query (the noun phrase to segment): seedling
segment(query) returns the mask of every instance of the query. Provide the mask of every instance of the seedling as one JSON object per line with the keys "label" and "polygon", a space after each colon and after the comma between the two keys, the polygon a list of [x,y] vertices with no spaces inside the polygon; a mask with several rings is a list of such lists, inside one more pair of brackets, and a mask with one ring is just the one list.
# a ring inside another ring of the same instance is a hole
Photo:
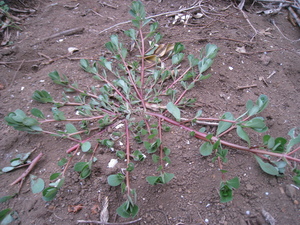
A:
{"label": "seedling", "polygon": [[[33,99],[44,104],[52,104],[52,119],[47,119],[42,111],[36,108],[31,110],[32,117],[26,115],[22,110],[18,109],[4,117],[7,124],[19,130],[34,134],[46,134],[74,141],[74,145],[67,150],[68,157],[61,159],[58,164],[62,167],[62,171],[53,173],[50,178],[51,182],[48,187],[42,190],[43,199],[47,201],[53,200],[61,187],[68,178],[65,173],[75,156],[80,151],[89,156],[89,160],[75,163],[74,169],[82,180],[93,175],[93,165],[96,161],[95,156],[99,145],[108,149],[115,148],[115,142],[122,141],[126,147],[125,151],[117,149],[116,156],[122,161],[126,159],[126,169],[108,176],[107,181],[110,186],[120,187],[126,198],[116,211],[122,217],[135,217],[139,210],[137,203],[137,191],[131,187],[130,174],[135,170],[136,164],[151,159],[155,167],[146,178],[147,182],[152,185],[166,184],[172,181],[177,174],[170,173],[171,168],[172,150],[167,146],[164,140],[164,133],[176,128],[180,128],[193,138],[203,141],[199,148],[199,153],[204,157],[212,157],[212,161],[217,161],[222,175],[222,180],[219,188],[220,202],[227,202],[233,200],[233,190],[240,186],[238,177],[227,180],[225,176],[227,171],[222,167],[228,162],[227,154],[231,148],[253,153],[262,170],[272,175],[278,176],[284,174],[286,166],[292,161],[300,162],[298,158],[291,156],[299,150],[300,137],[293,128],[289,134],[291,138],[289,141],[283,138],[273,138],[267,135],[263,137],[262,144],[257,147],[252,144],[247,130],[251,129],[256,132],[262,133],[268,130],[263,117],[257,116],[268,106],[269,100],[266,95],[260,95],[255,103],[250,100],[246,103],[245,112],[236,117],[230,112],[226,112],[219,118],[203,118],[200,109],[193,118],[183,118],[183,110],[193,106],[197,99],[188,97],[188,92],[201,82],[211,77],[210,70],[218,51],[217,45],[208,44],[199,52],[199,56],[187,55],[184,45],[180,43],[169,43],[161,44],[162,36],[158,31],[158,23],[146,17],[146,13],[143,5],[140,1],[133,1],[131,6],[130,13],[133,17],[132,23],[134,28],[124,32],[132,44],[131,49],[127,49],[125,44],[121,42],[118,35],[112,35],[105,46],[110,52],[112,57],[108,58],[102,57],[96,62],[80,59],[80,67],[100,86],[91,86],[88,91],[81,89],[80,85],[72,82],[67,75],[61,75],[58,71],[50,72],[49,77],[56,85],[60,85],[64,90],[61,101],[56,99],[44,90],[34,92]],[[221,137],[232,131],[245,142],[244,146],[225,141]],[[204,128],[199,129],[197,124],[214,122],[217,127],[216,133],[206,134]],[[43,125],[47,123],[57,123],[57,121],[65,124],[64,130],[46,130]],[[76,112],[75,118],[68,118],[63,110],[66,105],[74,108]],[[33,192],[41,191],[42,187],[38,180],[33,180]],[[293,168],[296,175],[293,180],[299,185],[299,169]],[[74,99],[66,97],[66,92]],[[186,68],[178,68],[187,64]],[[275,162],[274,158],[281,159]],[[138,146],[134,150],[132,146]]]}

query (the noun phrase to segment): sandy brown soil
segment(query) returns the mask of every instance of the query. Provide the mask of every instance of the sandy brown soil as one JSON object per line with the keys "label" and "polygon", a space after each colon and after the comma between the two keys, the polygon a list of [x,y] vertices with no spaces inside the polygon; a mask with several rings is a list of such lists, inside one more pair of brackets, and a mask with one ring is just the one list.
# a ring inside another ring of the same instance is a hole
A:
{"label": "sandy brown soil", "polygon": [[[17,109],[21,109],[28,113],[33,106],[41,109],[46,115],[50,114],[51,105],[40,105],[30,99],[33,91],[45,89],[58,98],[61,98],[62,89],[50,81],[48,73],[56,70],[77,82],[83,87],[89,87],[95,81],[79,67],[79,58],[96,59],[106,54],[104,45],[109,39],[110,35],[116,33],[129,45],[129,41],[122,35],[122,31],[131,28],[130,22],[101,32],[114,25],[131,19],[128,12],[131,1],[108,0],[104,2],[88,0],[82,1],[60,0],[26,1],[10,1],[11,6],[25,9],[24,5],[37,11],[30,14],[22,13],[13,14],[23,19],[20,24],[21,30],[11,28],[11,45],[0,47],[0,83],[4,86],[0,93],[0,134],[0,168],[7,166],[17,153],[35,150],[32,159],[40,152],[45,154],[31,173],[42,178],[48,183],[50,174],[62,171],[56,162],[67,155],[65,151],[73,145],[70,141],[43,135],[33,135],[17,131],[6,125],[3,119],[8,113]],[[278,15],[270,16],[255,13],[263,9],[259,4],[245,5],[245,12],[252,24],[259,32],[252,40],[254,33],[240,11],[232,6],[230,0],[203,1],[203,6],[209,13],[201,19],[192,18],[186,27],[182,24],[172,24],[174,17],[159,16],[155,18],[161,26],[159,30],[164,36],[163,42],[181,42],[186,46],[185,53],[195,54],[208,43],[216,44],[220,49],[212,68],[213,77],[202,82],[188,95],[197,98],[197,108],[187,110],[186,117],[193,116],[197,110],[202,109],[204,117],[218,117],[228,110],[237,116],[244,112],[247,99],[255,101],[260,94],[266,94],[271,102],[261,116],[267,118],[268,134],[276,137],[280,136],[287,137],[287,133],[291,128],[300,126],[300,71],[299,42],[300,30],[288,21],[288,12],[284,8]],[[150,160],[145,163],[138,163],[132,175],[132,186],[137,189],[140,211],[136,218],[142,218],[137,224],[252,224],[268,224],[262,215],[262,208],[271,214],[279,225],[288,224],[300,224],[300,191],[289,185],[293,183],[289,169],[285,177],[273,177],[263,173],[251,154],[234,150],[230,150],[228,163],[223,168],[229,171],[227,178],[240,177],[241,187],[235,191],[233,201],[229,203],[220,203],[217,191],[221,178],[217,163],[213,163],[210,157],[202,157],[198,151],[201,141],[192,138],[183,130],[172,127],[171,132],[165,135],[165,143],[172,151],[171,156],[172,164],[168,166],[168,172],[175,173],[175,179],[166,185],[150,186],[144,177],[155,174],[155,168]],[[90,178],[81,180],[71,167],[68,171],[66,183],[52,202],[43,201],[40,194],[32,194],[30,190],[30,180],[26,178],[17,197],[0,205],[0,210],[9,207],[17,212],[18,218],[14,224],[35,225],[58,224],[62,225],[76,224],[78,220],[99,220],[99,212],[91,209],[99,203],[98,198],[109,197],[109,222],[121,223],[125,220],[116,215],[116,209],[124,200],[119,187],[110,187],[106,180],[107,176],[119,170],[106,168],[109,160],[115,157],[115,153],[103,148],[94,155],[99,159],[95,164]],[[143,2],[149,16],[165,12],[178,10],[180,6],[189,7],[195,0],[151,0]],[[18,185],[8,186],[26,170],[20,169],[13,172],[1,175],[0,197],[18,192]],[[73,28],[84,28],[83,32],[68,36],[61,36],[47,39],[52,35]],[[68,212],[68,206],[82,204],[84,209],[76,213]],[[245,145],[241,140],[229,134],[225,139],[234,143]],[[67,57],[69,47],[76,47],[80,51]],[[260,143],[262,135],[255,134],[252,138],[253,143]],[[74,159],[72,163],[89,158],[81,155]],[[277,30],[270,20],[274,20],[286,38]],[[244,46],[247,53],[240,53],[235,50]],[[238,89],[238,87],[250,85],[254,87]],[[124,167],[125,163],[121,162],[118,168]]]}

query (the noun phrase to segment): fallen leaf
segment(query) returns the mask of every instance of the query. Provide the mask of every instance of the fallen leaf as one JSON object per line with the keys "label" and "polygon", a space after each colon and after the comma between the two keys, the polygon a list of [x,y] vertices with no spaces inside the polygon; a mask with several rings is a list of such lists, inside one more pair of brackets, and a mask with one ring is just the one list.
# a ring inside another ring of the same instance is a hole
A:
{"label": "fallen leaf", "polygon": [[83,205],[81,204],[77,204],[79,205],[69,205],[68,208],[68,212],[71,212],[76,213],[80,211],[81,209],[82,211]]}
{"label": "fallen leaf", "polygon": [[100,209],[100,205],[98,204],[94,204],[91,209],[91,213],[93,214],[97,214],[98,216]]}
{"label": "fallen leaf", "polygon": [[237,47],[235,50],[236,52],[241,53],[246,53],[246,51],[245,46],[241,46],[243,47]]}

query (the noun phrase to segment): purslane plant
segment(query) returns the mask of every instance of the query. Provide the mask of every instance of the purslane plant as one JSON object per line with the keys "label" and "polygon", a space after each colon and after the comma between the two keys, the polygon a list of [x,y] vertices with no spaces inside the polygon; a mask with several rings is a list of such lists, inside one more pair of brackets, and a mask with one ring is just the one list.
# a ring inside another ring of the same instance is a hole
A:
{"label": "purslane plant", "polygon": [[[289,132],[290,140],[281,137],[275,138],[268,135],[263,136],[262,144],[258,147],[251,144],[247,129],[262,133],[268,130],[263,117],[256,116],[268,106],[269,99],[266,95],[262,95],[254,102],[250,100],[246,103],[245,113],[235,118],[232,113],[226,112],[219,118],[203,118],[200,109],[193,118],[183,118],[181,112],[189,107],[193,107],[196,99],[186,97],[188,91],[194,88],[198,82],[209,78],[212,74],[204,74],[212,65],[218,51],[217,45],[207,44],[197,57],[193,55],[185,56],[184,47],[181,43],[173,43],[161,44],[162,36],[158,31],[158,23],[146,18],[146,14],[143,4],[139,1],[134,1],[131,6],[130,13],[133,17],[132,23],[135,29],[125,30],[125,35],[130,38],[132,44],[130,49],[120,42],[118,35],[112,35],[105,46],[111,53],[111,58],[100,57],[98,62],[90,62],[86,60],[80,60],[80,65],[83,70],[90,74],[98,84],[90,87],[88,91],[84,90],[76,83],[72,83],[66,75],[62,75],[55,71],[49,74],[50,79],[56,84],[64,88],[63,96],[61,101],[56,100],[45,90],[35,91],[32,97],[36,102],[52,104],[53,119],[47,119],[43,112],[35,107],[30,111],[35,118],[26,115],[22,110],[18,109],[8,114],[5,118],[6,123],[18,130],[36,134],[47,134],[67,139],[76,142],[74,146],[67,150],[67,157],[59,161],[58,165],[63,167],[62,171],[51,174],[49,187],[44,188],[44,183],[32,181],[32,190],[41,190],[45,201],[53,200],[67,178],[65,173],[76,153],[80,151],[90,155],[90,161],[75,163],[74,170],[78,172],[81,179],[89,178],[92,173],[93,165],[98,159],[95,157],[99,144],[112,149],[116,140],[121,139],[125,142],[126,152],[119,150],[115,153],[121,159],[126,159],[127,169],[107,177],[108,185],[115,186],[120,186],[122,192],[126,193],[127,199],[116,209],[119,215],[126,218],[136,216],[139,210],[137,203],[137,191],[130,186],[130,173],[134,170],[136,161],[144,162],[148,155],[157,165],[157,176],[147,176],[146,181],[152,185],[169,183],[175,176],[166,165],[171,163],[171,151],[163,140],[163,134],[174,127],[179,127],[205,142],[199,148],[200,154],[206,157],[212,155],[212,160],[217,161],[222,175],[222,180],[219,188],[220,202],[232,201],[233,190],[240,186],[238,176],[227,180],[225,176],[226,170],[222,168],[227,161],[228,147],[253,153],[262,170],[271,175],[280,176],[284,174],[286,165],[291,166],[290,161],[300,162],[300,159],[293,157],[294,153],[299,150],[300,137],[297,133],[297,129],[293,129]],[[238,137],[245,141],[246,146],[242,146],[222,140],[222,136],[235,130]],[[58,120],[65,124],[63,130],[45,130],[43,125],[49,123],[57,123]],[[76,107],[76,118],[67,118],[62,110],[64,106]],[[201,124],[209,125],[213,122],[218,127],[215,134],[206,133],[204,128],[198,129]],[[110,134],[108,139],[99,139],[103,134],[117,127],[121,128]],[[300,180],[300,175],[298,168],[292,168],[296,174],[293,179],[299,186]],[[133,142],[144,147],[144,151],[130,149]],[[72,102],[67,94],[74,96]],[[11,170],[4,167],[4,173]],[[179,68],[187,64],[187,69]]]}

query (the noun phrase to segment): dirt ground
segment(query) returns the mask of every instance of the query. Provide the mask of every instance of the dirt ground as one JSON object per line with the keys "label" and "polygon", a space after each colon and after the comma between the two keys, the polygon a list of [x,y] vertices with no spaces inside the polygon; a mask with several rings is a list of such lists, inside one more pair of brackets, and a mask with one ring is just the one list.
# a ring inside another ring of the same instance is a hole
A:
{"label": "dirt ground", "polygon": [[[24,18],[20,23],[21,30],[10,28],[10,45],[0,47],[0,82],[2,86],[0,93],[0,141],[0,168],[7,166],[17,153],[28,152],[35,149],[32,159],[40,152],[45,154],[31,173],[42,178],[48,183],[50,174],[61,171],[56,161],[66,156],[66,150],[73,145],[70,141],[44,135],[33,135],[17,131],[6,125],[3,119],[10,112],[20,108],[29,114],[31,108],[36,107],[50,114],[50,105],[41,105],[31,100],[33,91],[45,89],[54,96],[61,97],[61,88],[50,81],[48,73],[56,70],[87,88],[95,82],[79,66],[79,59],[83,58],[96,60],[106,53],[104,45],[112,34],[120,34],[131,27],[129,22],[110,28],[114,25],[131,19],[128,12],[131,1],[118,1],[114,0],[100,1],[87,0],[83,1],[59,0],[25,1],[7,1],[11,7],[22,9],[35,9],[29,13],[12,13],[17,17]],[[255,101],[260,94],[266,94],[271,102],[261,116],[267,118],[267,124],[270,129],[266,133],[276,137],[281,136],[286,137],[291,128],[300,127],[300,41],[300,30],[288,20],[288,11],[284,9],[274,16],[256,13],[264,9],[258,4],[246,4],[244,11],[254,28],[260,32],[253,38],[254,31],[239,10],[233,7],[230,0],[202,1],[202,8],[208,12],[201,18],[191,18],[186,26],[181,23],[173,24],[174,17],[159,16],[154,18],[160,23],[159,31],[164,35],[163,42],[181,42],[186,46],[185,53],[195,54],[208,43],[216,44],[219,48],[219,52],[212,67],[212,78],[202,81],[188,96],[197,98],[197,108],[188,110],[186,116],[193,115],[201,108],[205,117],[218,117],[230,110],[236,117],[245,111],[245,103],[250,99]],[[217,163],[213,163],[210,157],[202,157],[199,153],[200,141],[190,137],[188,132],[172,127],[171,132],[165,138],[166,145],[172,150],[168,172],[175,173],[175,178],[166,185],[149,186],[144,177],[156,174],[151,160],[138,164],[133,173],[132,186],[137,189],[139,212],[136,218],[142,218],[137,224],[224,224],[257,225],[269,224],[262,215],[262,208],[276,219],[276,224],[300,224],[300,191],[292,186],[293,183],[289,169],[285,177],[273,177],[263,173],[251,154],[230,149],[229,161],[223,168],[229,171],[228,178],[239,177],[242,185],[234,193],[234,201],[227,203],[220,203],[217,191],[221,178]],[[77,224],[77,220],[99,220],[98,198],[109,197],[109,222],[121,224],[126,220],[116,215],[116,209],[124,200],[119,187],[110,187],[107,183],[107,176],[117,171],[106,166],[115,153],[103,148],[95,156],[99,159],[95,164],[90,178],[81,180],[72,167],[68,170],[66,182],[55,199],[49,202],[42,201],[41,194],[32,194],[30,190],[30,180],[26,178],[18,196],[0,205],[0,210],[9,207],[17,212],[18,218],[13,224],[32,225],[61,224]],[[181,7],[189,7],[196,1],[192,0],[147,0],[143,0],[148,16],[177,10]],[[20,169],[15,171],[1,175],[0,197],[18,192],[19,185],[8,186],[26,170]],[[68,36],[49,37],[55,34],[72,28],[84,28],[83,32]],[[82,204],[84,208],[76,213],[69,212],[68,206]],[[229,134],[225,139],[237,144],[246,145],[241,140]],[[67,49],[74,46],[80,50],[69,56]],[[252,136],[253,143],[260,143],[261,135]],[[82,154],[72,161],[85,159]],[[242,47],[246,49],[244,53],[237,52]],[[273,20],[282,33],[271,22]]]}

